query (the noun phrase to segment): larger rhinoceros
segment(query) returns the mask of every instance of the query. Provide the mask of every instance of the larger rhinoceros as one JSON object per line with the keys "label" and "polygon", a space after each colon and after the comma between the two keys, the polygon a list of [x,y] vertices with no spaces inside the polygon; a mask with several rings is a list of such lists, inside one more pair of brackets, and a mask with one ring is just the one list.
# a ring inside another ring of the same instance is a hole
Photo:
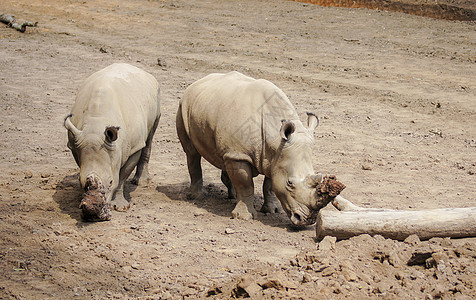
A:
{"label": "larger rhinoceros", "polygon": [[152,139],[161,115],[158,82],[152,75],[136,67],[121,63],[111,65],[95,73],[88,78],[80,89],[70,114],[65,118],[64,125],[68,131],[68,146],[71,150],[76,162],[80,168],[80,185],[86,191],[80,205],[84,219],[96,221],[109,220],[111,216],[110,207],[120,211],[128,210],[130,204],[123,196],[123,184],[136,166],[136,173],[132,181],[137,184],[150,180],[148,168]]}
{"label": "larger rhinoceros", "polygon": [[276,197],[280,200],[282,206],[295,225],[307,225],[315,222],[318,211],[337,195],[344,187],[333,178],[314,173],[312,164],[313,132],[318,124],[318,118],[309,112],[306,128],[300,121],[296,111],[287,97],[281,90],[269,81],[261,79],[257,80],[237,72],[231,72],[226,74],[211,74],[197,81],[187,88],[179,105],[176,120],[177,132],[186,156],[191,181],[190,194],[196,198],[202,191],[203,180],[200,160],[202,156],[213,165],[222,170],[221,179],[228,189],[229,197],[236,196],[238,201],[232,213],[233,218],[248,219],[256,217],[256,211],[254,207],[254,192],[253,177],[262,173],[265,177],[263,187],[264,202],[261,212],[280,212]]}

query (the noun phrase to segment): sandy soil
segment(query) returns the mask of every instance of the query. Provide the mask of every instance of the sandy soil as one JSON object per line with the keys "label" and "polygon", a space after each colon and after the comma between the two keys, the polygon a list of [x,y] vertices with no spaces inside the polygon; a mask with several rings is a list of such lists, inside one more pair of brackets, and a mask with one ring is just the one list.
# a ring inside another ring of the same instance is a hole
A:
{"label": "sandy soil", "polygon": [[[0,12],[16,15],[18,19],[40,22],[24,34],[0,25],[0,207],[0,299],[172,299],[208,297],[300,298],[304,299],[357,297],[475,299],[476,239],[437,239],[421,242],[414,238],[401,242],[366,236],[316,247],[314,226],[298,231],[291,229],[286,215],[259,215],[257,220],[246,222],[229,218],[235,203],[227,198],[217,170],[205,163],[204,172],[208,195],[203,201],[188,201],[184,195],[189,182],[184,156],[175,133],[175,113],[178,101],[187,85],[211,72],[235,70],[274,82],[287,94],[304,120],[306,110],[319,114],[321,122],[315,135],[314,169],[335,174],[347,186],[342,195],[363,206],[410,209],[476,206],[476,23],[440,20],[364,9],[328,8],[288,1],[78,0],[0,1]],[[114,212],[110,222],[82,223],[78,206],[81,196],[77,167],[66,145],[66,132],[61,123],[69,111],[81,83],[89,74],[117,61],[131,63],[153,74],[161,84],[163,112],[152,150],[151,167],[154,179],[147,187],[126,186],[133,207],[126,213]],[[256,207],[263,200],[257,196]]]}

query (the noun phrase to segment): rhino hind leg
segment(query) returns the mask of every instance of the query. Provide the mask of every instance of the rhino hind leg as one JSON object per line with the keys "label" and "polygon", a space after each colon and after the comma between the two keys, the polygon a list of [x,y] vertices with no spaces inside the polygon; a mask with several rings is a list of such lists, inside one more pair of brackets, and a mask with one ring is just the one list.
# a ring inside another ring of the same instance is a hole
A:
{"label": "rhino hind leg", "polygon": [[158,125],[160,118],[160,114],[155,121],[153,126],[150,131],[146,142],[146,146],[142,149],[138,164],[137,165],[136,172],[131,182],[136,185],[146,185],[151,182],[151,177],[149,173],[148,166],[149,161],[151,152],[152,142],[153,137]]}
{"label": "rhino hind leg", "polygon": [[203,197],[204,193],[203,186],[203,181],[201,163],[201,157],[198,153],[191,154],[187,153],[187,163],[191,182],[189,191],[186,195],[188,199],[197,199]]}
{"label": "rhino hind leg", "polygon": [[203,186],[203,181],[201,163],[201,156],[196,149],[193,144],[185,130],[184,123],[182,116],[181,109],[180,105],[177,112],[176,121],[176,125],[177,133],[183,149],[186,154],[187,158],[187,163],[190,179],[191,181],[190,188],[186,195],[188,199],[195,199],[203,197],[204,193]]}
{"label": "rhino hind leg", "polygon": [[222,170],[221,175],[221,180],[228,190],[228,198],[231,199],[236,199],[236,191],[226,171],[224,170]]}
{"label": "rhino hind leg", "polygon": [[267,177],[265,177],[265,179],[263,183],[263,190],[264,202],[260,210],[261,212],[266,213],[279,213],[283,212],[283,210],[276,196],[272,190],[272,183],[271,178]]}
{"label": "rhino hind leg", "polygon": [[232,217],[237,219],[248,220],[256,218],[257,212],[254,206],[254,186],[251,165],[245,161],[231,161],[229,160],[225,162],[226,171],[232,184],[235,188],[238,201],[232,213]]}

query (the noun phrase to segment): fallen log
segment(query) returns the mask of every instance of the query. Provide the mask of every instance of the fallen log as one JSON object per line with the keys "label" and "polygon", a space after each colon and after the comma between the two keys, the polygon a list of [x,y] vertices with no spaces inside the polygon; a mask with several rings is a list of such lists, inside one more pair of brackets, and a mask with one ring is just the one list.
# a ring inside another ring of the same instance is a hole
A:
{"label": "fallen log", "polygon": [[317,240],[321,240],[326,236],[333,236],[339,239],[344,239],[361,234],[378,235],[397,240],[403,240],[414,233],[422,240],[429,239],[435,237],[450,237],[454,238],[469,237],[476,237],[476,207],[460,208],[451,208],[420,210],[416,211],[406,210],[377,209],[373,208],[368,209],[360,207],[338,195],[331,203],[341,211],[333,211],[321,210],[318,216],[316,224],[316,234]]}
{"label": "fallen log", "polygon": [[13,16],[6,14],[0,14],[0,22],[7,24],[8,26],[13,28],[23,33],[26,31],[26,27],[36,27],[38,24],[38,22],[32,23],[34,22],[24,22],[21,24],[17,23],[15,18]]}

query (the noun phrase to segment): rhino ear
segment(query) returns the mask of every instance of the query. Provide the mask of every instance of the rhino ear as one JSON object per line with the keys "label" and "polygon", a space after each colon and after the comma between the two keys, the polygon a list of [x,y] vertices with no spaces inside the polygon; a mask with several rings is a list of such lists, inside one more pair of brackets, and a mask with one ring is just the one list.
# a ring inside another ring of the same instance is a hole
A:
{"label": "rhino ear", "polygon": [[319,124],[319,120],[317,116],[315,114],[311,112],[307,112],[308,120],[307,119],[308,130],[312,131],[316,130],[315,129]]}
{"label": "rhino ear", "polygon": [[106,137],[106,141],[110,143],[116,141],[118,137],[118,130],[121,128],[117,126],[107,126],[104,133]]}
{"label": "rhino ear", "polygon": [[295,125],[292,121],[286,120],[281,120],[282,123],[280,131],[280,135],[283,140],[288,141],[295,130]]}

